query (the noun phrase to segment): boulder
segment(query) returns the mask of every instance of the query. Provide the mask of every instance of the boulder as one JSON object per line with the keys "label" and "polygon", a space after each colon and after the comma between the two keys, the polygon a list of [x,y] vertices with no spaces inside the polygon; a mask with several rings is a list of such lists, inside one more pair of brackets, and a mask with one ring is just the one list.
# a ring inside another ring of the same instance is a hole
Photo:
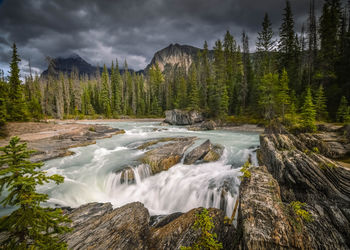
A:
{"label": "boulder", "polygon": [[[180,249],[181,246],[191,246],[198,238],[201,231],[193,229],[196,218],[196,214],[201,212],[202,208],[193,209],[185,214],[177,213],[162,217],[154,226],[150,226],[150,217],[147,209],[139,202],[135,202],[123,206],[119,208],[113,209],[111,203],[90,203],[69,211],[65,211],[71,220],[70,225],[74,230],[63,235],[61,239],[67,242],[69,249]],[[224,211],[210,207],[209,214],[213,219],[214,228],[213,232],[217,234],[218,240],[223,243],[224,249],[233,249],[235,230],[232,224],[225,223]],[[6,235],[3,231],[0,235],[6,239]]]}
{"label": "boulder", "polygon": [[[160,227],[153,227],[151,230],[150,249],[179,249],[183,246],[192,246],[196,241],[200,235],[200,231],[192,228],[194,224],[196,219],[196,214],[201,212],[202,208],[193,209],[186,213],[181,215],[175,219],[170,221],[171,222]],[[235,230],[233,226],[229,223],[225,223],[225,217],[223,211],[215,208],[209,208],[209,216],[213,217],[213,221],[214,227],[213,232],[217,234],[217,238],[223,245],[223,249],[233,249],[234,245]]]}
{"label": "boulder", "polygon": [[197,147],[187,154],[184,160],[184,164],[190,165],[202,160],[207,162],[214,161],[218,160],[221,156],[223,152],[224,147],[220,145],[216,144],[213,145],[210,141],[211,140],[206,140],[204,143]]}
{"label": "boulder", "polygon": [[151,169],[151,174],[156,174],[162,171],[167,170],[171,167],[180,162],[181,158],[182,158],[184,153],[187,149],[189,147],[193,144],[196,137],[182,137],[177,139],[177,141],[169,143],[153,149],[145,153],[140,160],[141,162],[149,165]]}
{"label": "boulder", "polygon": [[134,202],[113,210],[112,206],[109,202],[104,204],[98,203],[92,203],[84,205],[76,209],[69,213],[69,218],[72,220],[71,225],[73,227],[73,231],[66,234],[62,237],[62,240],[66,241],[69,249],[145,249],[150,235],[149,224],[149,214],[147,209],[139,202]]}
{"label": "boulder", "polygon": [[251,175],[249,178],[244,178],[241,184],[239,197],[240,203],[238,214],[238,227],[242,233],[240,245],[242,249],[310,249],[310,240],[305,232],[305,229],[302,223],[299,225],[293,221],[297,221],[290,212],[289,206],[281,201],[280,190],[278,182],[274,179],[265,166],[253,167],[249,168]]}
{"label": "boulder", "polygon": [[265,165],[270,173],[276,180],[280,187],[280,191],[281,201],[288,204],[293,201],[299,201],[307,204],[306,209],[312,215],[313,221],[305,224],[305,234],[310,241],[309,243],[312,249],[350,249],[350,173],[349,169],[344,168],[333,161],[316,152],[310,151],[309,144],[304,137],[310,136],[300,134],[296,136],[288,133],[283,134],[275,133],[265,134],[260,136],[260,148],[258,156],[261,165]]}
{"label": "boulder", "polygon": [[215,130],[216,126],[216,123],[214,121],[210,120],[206,121],[204,121],[200,126],[201,129],[204,130]]}
{"label": "boulder", "polygon": [[222,145],[218,144],[213,144],[212,149],[204,156],[203,161],[206,162],[211,162],[219,160],[223,153],[224,149],[224,147]]}
{"label": "boulder", "polygon": [[174,110],[169,110],[165,111],[166,119],[163,121],[172,125],[192,125],[196,123],[202,122],[204,119],[203,115],[200,111],[192,110],[188,111],[184,110],[172,109]]}
{"label": "boulder", "polygon": [[[135,183],[135,176],[133,168],[130,166],[126,166],[128,167],[124,167],[122,171],[121,169],[121,173],[120,182],[121,184],[125,183],[127,184],[131,184]],[[120,172],[119,170],[118,174]]]}

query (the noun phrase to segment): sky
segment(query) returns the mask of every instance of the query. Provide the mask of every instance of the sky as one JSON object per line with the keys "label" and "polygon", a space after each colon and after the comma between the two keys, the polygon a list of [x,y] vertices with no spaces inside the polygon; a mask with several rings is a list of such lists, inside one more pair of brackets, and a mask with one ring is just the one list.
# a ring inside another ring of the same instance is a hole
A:
{"label": "sky", "polygon": [[[254,50],[257,33],[261,28],[264,12],[268,13],[273,24],[273,29],[277,34],[282,18],[282,14],[286,0],[117,0],[0,0],[0,67],[7,73],[11,55],[11,45],[15,41],[22,61],[20,66],[23,73],[28,72],[29,60],[33,71],[39,73],[47,67],[46,56],[52,57],[65,56],[76,53],[93,65],[110,64],[112,60],[117,59],[122,62],[126,59],[130,68],[137,70],[142,69],[150,62],[155,52],[173,43],[185,44],[198,47],[202,47],[205,40],[209,42],[209,48],[214,45],[215,40],[222,39],[227,29],[239,42],[244,29],[250,39],[250,48]],[[297,31],[300,31],[302,23],[306,23],[309,5],[309,0],[290,0],[295,20]],[[323,0],[314,0],[318,14],[322,8]]]}

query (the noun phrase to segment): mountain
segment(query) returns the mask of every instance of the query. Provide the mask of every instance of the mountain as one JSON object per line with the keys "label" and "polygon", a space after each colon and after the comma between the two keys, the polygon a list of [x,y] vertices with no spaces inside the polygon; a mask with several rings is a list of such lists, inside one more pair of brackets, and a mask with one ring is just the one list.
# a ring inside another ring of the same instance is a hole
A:
{"label": "mountain", "polygon": [[[61,72],[65,74],[70,75],[75,68],[78,72],[80,76],[86,75],[89,77],[95,76],[97,71],[100,71],[101,74],[103,70],[103,67],[99,67],[93,66],[87,62],[77,54],[72,54],[66,57],[59,57],[52,59],[51,59],[50,63],[52,66],[52,74],[58,76],[59,72]],[[41,75],[42,77],[46,77],[47,76],[49,71],[49,66],[48,69],[44,70]],[[120,69],[120,73],[122,74],[124,73],[124,69]],[[129,68],[129,72],[134,72],[134,70],[130,69]],[[107,70],[110,72],[110,69]]]}
{"label": "mountain", "polygon": [[[199,52],[204,51],[196,47],[191,46],[187,45],[182,45],[175,43],[177,44],[171,44],[167,47],[163,49],[156,52],[149,65],[148,64],[144,71],[148,71],[151,66],[157,63],[162,72],[168,68],[179,67],[184,67],[187,71],[192,63],[192,62],[196,60]],[[210,59],[213,55],[213,52],[209,50],[209,55]]]}
{"label": "mountain", "polygon": [[[136,73],[143,73],[148,71],[153,64],[157,63],[162,71],[176,67],[184,67],[187,71],[192,63],[197,59],[198,53],[204,51],[196,47],[191,46],[187,45],[182,45],[175,43],[177,44],[171,44],[167,47],[163,49],[156,52],[153,57],[151,61],[144,70],[137,71]],[[51,60],[50,63],[52,66],[53,74],[57,76],[59,72],[61,72],[70,75],[75,68],[78,71],[80,76],[85,75],[91,77],[95,75],[98,70],[102,72],[103,68],[99,67],[93,66],[86,61],[77,54],[73,54],[66,57],[58,57]],[[49,67],[41,73],[43,77],[47,76],[49,71]],[[212,59],[213,57],[213,51],[209,50],[209,58]],[[125,71],[121,68],[120,72],[122,75]],[[130,72],[134,72],[135,70],[129,69]]]}

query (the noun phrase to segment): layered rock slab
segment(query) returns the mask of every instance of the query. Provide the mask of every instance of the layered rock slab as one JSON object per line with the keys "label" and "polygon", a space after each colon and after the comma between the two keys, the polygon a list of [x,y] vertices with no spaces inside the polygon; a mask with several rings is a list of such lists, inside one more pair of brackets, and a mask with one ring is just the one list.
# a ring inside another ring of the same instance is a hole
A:
{"label": "layered rock slab", "polygon": [[199,161],[209,162],[218,160],[222,155],[224,150],[224,147],[218,144],[213,144],[209,141],[211,140],[206,140],[204,143],[197,147],[187,154],[184,160],[184,164],[190,165],[195,163]]}

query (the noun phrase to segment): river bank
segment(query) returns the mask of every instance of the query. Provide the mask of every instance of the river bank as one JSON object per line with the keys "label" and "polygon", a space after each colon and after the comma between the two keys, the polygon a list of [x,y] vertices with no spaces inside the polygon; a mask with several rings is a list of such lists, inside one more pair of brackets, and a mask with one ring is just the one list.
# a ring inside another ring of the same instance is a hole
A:
{"label": "river bank", "polygon": [[117,128],[112,128],[108,126],[93,124],[86,124],[67,121],[52,121],[48,122],[13,122],[7,123],[6,128],[8,132],[8,136],[6,138],[0,139],[0,146],[4,146],[7,145],[11,137],[16,136],[20,137],[22,142],[27,142],[28,148],[36,151],[31,158],[32,162],[44,161],[73,154],[73,152],[68,150],[71,148],[90,145],[96,143],[96,140],[110,137],[116,134],[124,133],[124,131]]}

